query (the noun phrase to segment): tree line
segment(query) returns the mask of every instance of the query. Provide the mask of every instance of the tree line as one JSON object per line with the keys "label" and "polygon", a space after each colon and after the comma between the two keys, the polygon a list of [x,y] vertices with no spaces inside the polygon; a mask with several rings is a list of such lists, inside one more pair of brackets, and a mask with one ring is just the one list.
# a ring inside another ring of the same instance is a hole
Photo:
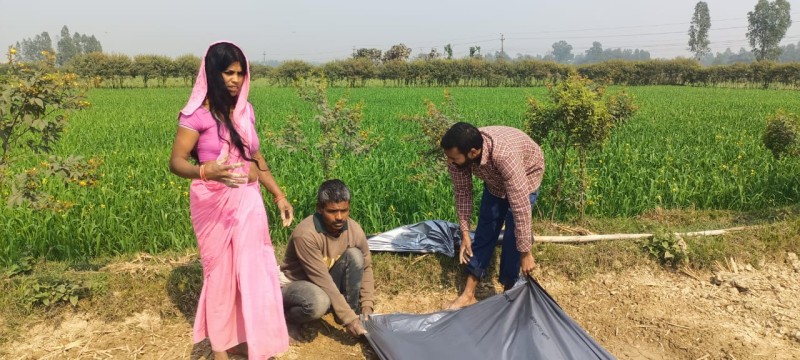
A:
{"label": "tree line", "polygon": [[[482,55],[480,46],[471,46],[467,58],[454,59],[452,45],[446,44],[441,53],[436,47],[411,57],[412,50],[401,42],[384,52],[375,48],[363,48],[353,51],[352,58],[314,65],[300,60],[287,61],[273,67],[255,63],[250,65],[254,78],[265,78],[278,85],[287,86],[300,79],[319,73],[324,74],[333,85],[364,86],[369,80],[378,80],[387,86],[529,86],[554,81],[576,72],[591,79],[618,84],[641,85],[704,85],[754,83],[766,86],[772,83],[794,86],[798,85],[797,63],[800,59],[800,44],[779,45],[791,23],[790,4],[785,0],[759,0],[752,11],[747,13],[748,25],[747,37],[752,49],[711,54],[709,32],[711,25],[710,9],[703,0],[696,4],[688,32],[688,47],[695,59],[651,60],[649,52],[638,49],[604,49],[601,43],[596,41],[582,54],[572,54],[573,46],[563,40],[553,43],[551,52],[543,56],[518,55],[514,60],[503,51]],[[104,54],[100,44],[93,35],[70,34],[69,29],[64,25],[56,52],[52,48],[52,41],[46,32],[16,44],[20,61],[37,61],[47,53],[57,53],[57,63],[67,70],[93,80],[95,86],[123,87],[126,79],[140,78],[146,88],[154,81],[164,87],[168,78],[182,78],[188,84],[194,76],[200,59],[192,54],[173,59],[158,55],[137,55],[132,58],[121,54]],[[0,64],[0,74],[4,72]]]}
{"label": "tree line", "polygon": [[77,32],[71,34],[68,27],[64,25],[61,30],[60,35],[54,50],[52,40],[48,32],[43,32],[33,37],[24,39],[15,43],[13,47],[16,51],[18,56],[17,60],[21,62],[35,62],[45,60],[46,54],[56,54],[56,61],[57,65],[64,65],[77,55],[86,54],[103,51],[101,44],[94,35],[81,34]]}
{"label": "tree line", "polygon": [[[304,61],[286,61],[274,67],[253,63],[250,68],[252,79],[264,79],[274,86],[291,86],[297,81],[319,75],[325,76],[332,86],[362,87],[368,84],[388,86],[449,86],[484,87],[507,86],[515,87],[536,86],[554,82],[575,73],[602,83],[624,85],[690,85],[694,86],[747,85],[768,86],[772,84],[795,87],[800,85],[800,62],[782,63],[763,61],[725,65],[703,66],[693,59],[649,60],[644,61],[612,60],[582,65],[566,64],[540,60],[523,60],[509,61],[480,58],[391,60],[377,62],[362,56],[315,65]],[[60,68],[91,80],[94,86],[116,87],[135,86],[166,86],[168,79],[182,79],[185,86],[189,86],[196,75],[200,60],[196,55],[184,55],[174,59],[158,55],[138,55],[131,58],[122,54],[91,53],[78,55]]]}

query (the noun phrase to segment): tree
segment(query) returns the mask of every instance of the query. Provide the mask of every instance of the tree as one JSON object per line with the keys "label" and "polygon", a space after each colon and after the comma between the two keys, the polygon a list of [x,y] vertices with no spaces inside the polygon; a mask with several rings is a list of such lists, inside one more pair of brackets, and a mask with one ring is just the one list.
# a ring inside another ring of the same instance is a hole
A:
{"label": "tree", "polygon": [[76,55],[78,54],[77,49],[73,41],[68,28],[65,24],[62,28],[60,35],[60,38],[57,44],[57,65],[63,65],[65,64]]}
{"label": "tree", "polygon": [[480,46],[471,46],[469,49],[469,57],[472,58],[481,58],[481,50]]}
{"label": "tree", "polygon": [[83,46],[81,33],[80,35],[78,32],[75,32],[72,37],[73,43],[74,43],[76,48],[77,54],[84,54],[85,52]]}
{"label": "tree", "polygon": [[762,136],[762,140],[766,148],[771,151],[776,159],[787,156],[795,157],[800,156],[800,118],[796,115],[779,109],[776,114],[768,118],[766,129]]}
{"label": "tree", "polygon": [[494,55],[494,59],[496,60],[503,61],[511,61],[511,57],[506,53],[503,51],[496,51]]}
{"label": "tree", "polygon": [[314,69],[312,65],[306,62],[299,60],[292,60],[290,61],[286,61],[282,63],[274,69],[274,74],[278,81],[283,85],[290,85],[299,79],[307,77],[312,73]]}
{"label": "tree", "polygon": [[56,72],[55,65],[56,58],[52,53],[44,52],[42,62],[35,67],[23,66],[16,62],[17,49],[11,48],[8,55],[9,72],[4,80],[0,82],[0,105],[0,187],[5,187],[7,178],[3,175],[10,175],[9,163],[25,163],[32,158],[37,158],[38,166],[24,171],[14,176],[7,202],[9,206],[19,206],[26,203],[32,208],[39,210],[47,209],[61,211],[72,206],[71,202],[58,201],[44,191],[44,184],[51,178],[63,180],[64,184],[77,183],[85,187],[97,181],[95,161],[85,165],[79,157],[71,157],[64,159],[54,156],[42,157],[52,154],[66,127],[70,112],[88,107],[89,103],[85,101],[84,91],[78,86],[76,74]]}
{"label": "tree", "polygon": [[160,78],[162,75],[162,69],[164,65],[163,56],[153,55],[136,55],[133,60],[131,75],[135,77],[137,76],[141,76],[143,81],[144,87],[148,87],[149,80],[155,78]]}
{"label": "tree", "polygon": [[703,1],[699,1],[696,5],[689,30],[689,40],[688,45],[696,60],[702,59],[706,54],[710,53],[708,34],[711,24],[709,11],[707,3]]}
{"label": "tree", "polygon": [[400,44],[393,45],[390,49],[385,52],[382,59],[384,63],[396,60],[405,61],[410,57],[412,50],[404,44],[400,42]]}
{"label": "tree", "polygon": [[347,79],[350,87],[362,86],[362,87],[366,85],[366,81],[377,76],[377,67],[373,60],[365,57],[361,57],[346,60],[341,62],[341,76]]}
{"label": "tree", "polygon": [[[309,133],[304,133],[300,125],[301,121],[297,111],[288,119],[286,127],[281,131],[281,136],[276,139],[276,145],[291,152],[303,151],[309,153],[320,162],[324,178],[329,179],[333,178],[339,160],[345,155],[361,155],[371,151],[378,139],[369,137],[369,132],[362,126],[363,110],[363,102],[351,104],[346,96],[341,97],[332,106],[328,99],[327,84],[326,79],[314,77],[301,84],[298,80],[295,84],[298,96],[315,107],[314,122],[319,125],[317,137],[312,138]],[[351,62],[363,62],[372,63],[363,59],[350,59]],[[317,149],[316,153],[308,150]]]}
{"label": "tree", "polygon": [[453,55],[453,50],[451,44],[447,44],[446,46],[445,44],[444,50],[447,59],[452,59]]}
{"label": "tree", "polygon": [[603,50],[601,42],[594,41],[592,47],[586,50],[586,54],[584,60],[585,63],[595,63],[603,61]]}
{"label": "tree", "polygon": [[52,42],[49,34],[45,31],[33,38],[23,39],[21,43],[17,42],[15,47],[18,52],[19,57],[18,61],[29,62],[45,61],[47,56],[43,53],[54,54],[55,52],[52,46]]}
{"label": "tree", "polygon": [[374,48],[361,48],[356,51],[353,55],[353,59],[364,58],[368,59],[376,64],[380,63],[381,59],[382,51],[378,49]]}
{"label": "tree", "polygon": [[772,3],[767,0],[759,0],[754,9],[754,11],[748,12],[748,26],[747,37],[757,60],[776,60],[780,54],[780,49],[779,44],[791,24],[790,5],[788,1],[784,0],[776,0]]}
{"label": "tree", "polygon": [[[124,79],[129,76],[130,76],[133,63],[132,59],[128,55],[122,54],[112,54],[106,56],[107,66],[106,70],[103,74],[106,78],[111,80],[112,86],[122,88]],[[90,54],[98,55],[104,53],[98,52],[94,52]]]}
{"label": "tree", "polygon": [[426,115],[402,115],[401,119],[417,125],[416,135],[407,140],[417,142],[417,151],[418,159],[409,164],[409,168],[414,175],[410,176],[412,180],[426,184],[435,184],[441,176],[446,175],[446,159],[443,155],[440,144],[441,139],[445,133],[454,123],[463,120],[449,91],[444,89],[444,100],[438,107],[432,100],[424,100],[427,110]]}
{"label": "tree", "polygon": [[[184,83],[187,85],[191,84],[192,79],[197,75],[197,70],[199,67],[201,61],[199,57],[194,55],[188,54],[181,56],[177,57],[174,62],[175,66],[176,75],[184,80]],[[254,64],[251,64],[251,78],[252,75]]]}
{"label": "tree", "polygon": [[82,39],[83,49],[84,53],[101,52],[103,51],[100,43],[94,35],[88,36],[82,34]]}
{"label": "tree", "polygon": [[420,53],[419,58],[429,60],[433,60],[441,58],[441,53],[434,47],[433,46],[428,54],[421,54]]}
{"label": "tree", "polygon": [[610,135],[614,127],[633,115],[637,109],[630,97],[623,92],[606,98],[604,88],[579,75],[572,75],[566,79],[548,87],[551,103],[543,106],[534,98],[528,98],[529,107],[525,115],[527,131],[533,138],[549,142],[554,150],[558,166],[558,180],[555,191],[555,199],[550,219],[554,218],[565,182],[566,167],[572,148],[577,153],[579,181],[577,206],[582,220],[585,210],[587,193],[590,181],[587,171],[589,154],[601,148]]}
{"label": "tree", "polygon": [[575,55],[572,52],[573,46],[562,40],[558,42],[552,44],[553,49],[552,54],[557,62],[562,63],[568,63],[572,61]]}

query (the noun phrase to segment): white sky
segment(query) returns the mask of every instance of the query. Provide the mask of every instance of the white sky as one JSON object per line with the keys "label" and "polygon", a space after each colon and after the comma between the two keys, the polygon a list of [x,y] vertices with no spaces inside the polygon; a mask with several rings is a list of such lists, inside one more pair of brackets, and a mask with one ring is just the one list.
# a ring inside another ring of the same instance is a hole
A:
{"label": "white sky", "polygon": [[[417,0],[393,1],[337,0],[324,1],[302,0],[265,1],[151,0],[0,0],[0,51],[4,56],[7,46],[45,31],[49,33],[55,46],[63,24],[73,32],[96,36],[106,53],[153,54],[174,57],[185,54],[201,55],[209,43],[222,39],[238,43],[252,61],[297,59],[318,62],[350,57],[353,48],[374,47],[385,51],[394,44],[403,43],[412,48],[412,56],[436,47],[443,53],[443,45],[452,44],[455,57],[465,57],[470,46],[480,46],[483,54],[493,53],[501,48],[500,34],[505,35],[504,50],[513,58],[519,53],[532,55],[549,53],[554,42],[565,40],[573,46],[573,53],[581,54],[596,41],[602,42],[603,48],[638,48],[649,51],[653,57],[691,56],[687,49],[688,31],[696,0],[480,0]],[[735,53],[741,47],[749,48],[746,38],[747,12],[753,10],[757,0],[709,0],[708,4],[712,21],[710,36],[712,52],[722,52],[729,46]],[[800,23],[789,28],[782,44],[797,43],[800,39]],[[800,3],[791,0],[793,21],[800,20]]]}

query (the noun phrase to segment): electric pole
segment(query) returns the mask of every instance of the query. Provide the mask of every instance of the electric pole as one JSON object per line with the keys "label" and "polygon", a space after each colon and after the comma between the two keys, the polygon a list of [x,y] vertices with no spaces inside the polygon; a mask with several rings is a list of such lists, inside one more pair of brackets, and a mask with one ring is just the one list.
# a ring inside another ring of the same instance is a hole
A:
{"label": "electric pole", "polygon": [[501,53],[505,54],[504,49],[504,41],[505,39],[503,34],[501,33],[500,32],[501,38],[500,37],[501,43]]}
{"label": "electric pole", "polygon": [[263,58],[262,63],[265,64],[266,64],[266,53],[264,50],[263,54]]}

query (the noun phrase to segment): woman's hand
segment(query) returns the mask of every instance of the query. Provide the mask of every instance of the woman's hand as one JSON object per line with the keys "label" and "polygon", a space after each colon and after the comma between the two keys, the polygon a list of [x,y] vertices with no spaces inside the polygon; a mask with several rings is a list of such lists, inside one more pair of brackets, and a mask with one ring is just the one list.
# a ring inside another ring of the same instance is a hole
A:
{"label": "woman's hand", "polygon": [[244,166],[243,163],[224,164],[224,160],[206,162],[203,166],[205,166],[205,176],[207,180],[211,180],[219,182],[231,188],[238,188],[239,185],[247,183],[248,178],[248,174],[231,172],[229,171]]}
{"label": "woman's hand", "polygon": [[283,227],[288,227],[293,221],[293,208],[291,204],[285,196],[277,200],[276,204],[279,210],[282,221]]}

